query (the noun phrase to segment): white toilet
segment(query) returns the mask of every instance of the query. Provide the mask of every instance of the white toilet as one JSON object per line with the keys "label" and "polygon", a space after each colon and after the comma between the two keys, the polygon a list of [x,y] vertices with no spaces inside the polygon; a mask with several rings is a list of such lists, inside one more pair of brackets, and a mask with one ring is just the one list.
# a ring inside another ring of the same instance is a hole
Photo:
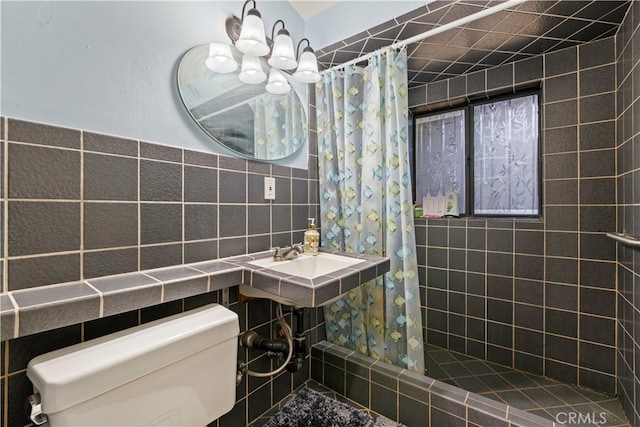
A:
{"label": "white toilet", "polygon": [[29,362],[27,373],[41,399],[41,410],[47,417],[49,426],[204,426],[231,410],[234,406],[236,393],[237,348],[239,328],[238,316],[223,306],[213,304],[39,356]]}

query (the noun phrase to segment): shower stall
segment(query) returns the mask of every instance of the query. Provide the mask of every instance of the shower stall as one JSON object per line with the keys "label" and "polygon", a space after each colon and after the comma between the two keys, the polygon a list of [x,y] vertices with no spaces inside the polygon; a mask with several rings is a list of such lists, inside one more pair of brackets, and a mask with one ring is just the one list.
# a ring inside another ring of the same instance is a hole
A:
{"label": "shower stall", "polygon": [[409,109],[414,112],[433,111],[475,100],[535,89],[540,90],[541,215],[531,218],[464,217],[459,219],[415,219],[415,227],[421,303],[424,322],[425,376],[382,364],[326,341],[312,348],[312,378],[353,401],[407,425],[462,425],[533,425],[570,424],[619,426],[640,424],[636,403],[639,383],[634,357],[640,352],[634,332],[638,309],[634,288],[640,278],[639,249],[611,240],[606,233],[623,230],[631,236],[640,237],[640,215],[638,193],[640,187],[637,103],[640,93],[637,49],[632,48],[640,41],[640,5],[631,1],[619,27],[600,39],[409,88]]}

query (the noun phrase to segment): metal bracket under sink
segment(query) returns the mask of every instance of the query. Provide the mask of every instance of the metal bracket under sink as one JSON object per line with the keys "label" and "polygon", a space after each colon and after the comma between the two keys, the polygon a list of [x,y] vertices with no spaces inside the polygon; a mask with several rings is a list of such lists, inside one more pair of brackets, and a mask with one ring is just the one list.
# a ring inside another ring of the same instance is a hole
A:
{"label": "metal bracket under sink", "polygon": [[223,306],[228,308],[230,305],[229,288],[224,288],[220,291],[222,291],[222,295],[221,299],[222,299],[221,303]]}

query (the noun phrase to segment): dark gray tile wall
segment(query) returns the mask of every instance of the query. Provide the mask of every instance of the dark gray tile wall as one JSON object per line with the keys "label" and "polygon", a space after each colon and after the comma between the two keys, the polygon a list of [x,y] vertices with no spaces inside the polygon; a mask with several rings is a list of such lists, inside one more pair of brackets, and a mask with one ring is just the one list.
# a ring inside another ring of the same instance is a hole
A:
{"label": "dark gray tile wall", "polygon": [[[640,43],[640,4],[633,1],[631,7],[617,35],[616,45],[617,101],[617,137],[616,144],[617,166],[617,209],[618,231],[624,230],[628,233],[640,239],[640,56],[638,47]],[[635,425],[640,425],[640,338],[640,249],[634,249],[619,244],[617,255],[617,277],[618,283],[617,306],[617,350],[616,357],[618,368],[618,394],[628,418]]]}
{"label": "dark gray tile wall", "polygon": [[[192,262],[245,253],[250,245],[255,251],[302,240],[308,217],[317,215],[316,192],[309,192],[316,182],[307,171],[196,152],[144,142],[18,120],[3,119],[3,135],[8,134],[8,141],[2,151],[7,157],[7,196],[1,201],[7,204],[7,220],[2,247],[7,249],[7,274],[2,283],[2,290],[7,291],[87,278]],[[267,175],[276,177],[277,199],[273,202],[263,199],[263,180]],[[54,263],[60,264],[54,271],[36,267]],[[62,256],[75,259],[69,263],[58,263]]]}
{"label": "dark gray tile wall", "polygon": [[[68,282],[65,286],[51,288],[53,292],[61,291],[78,299],[78,322],[85,313],[93,313],[98,307],[82,302],[83,286],[72,282],[153,268],[189,263],[258,251],[302,241],[308,216],[318,216],[317,170],[303,170],[163,146],[152,143],[0,117],[0,231],[0,275],[3,292]],[[25,373],[27,362],[36,355],[221,300],[220,290],[200,295],[2,342],[0,382],[3,426],[27,425],[23,407],[25,397],[33,392]],[[215,426],[247,425],[306,381],[310,375],[308,362],[302,370],[294,375],[285,372],[273,378],[243,380],[236,391],[237,403],[232,412],[211,424]],[[262,335],[270,336],[276,317],[275,306],[265,299],[239,303],[235,286],[231,291],[231,309],[239,314],[241,331],[255,327]],[[305,327],[308,331],[309,345],[324,339],[324,326],[320,310],[308,309]],[[272,371],[272,362],[263,354],[239,349],[239,360],[249,362],[249,370]],[[275,176],[277,199],[273,202],[263,199],[264,176]],[[126,306],[126,301],[118,301],[118,292],[105,293],[105,315],[111,305]],[[159,287],[149,286],[144,295],[151,303],[159,300]],[[206,280],[196,277],[185,286],[206,290]],[[184,287],[164,288],[181,299]],[[316,149],[311,148],[310,167],[317,167]],[[108,279],[91,281],[97,287],[110,285]],[[0,312],[13,303],[2,296]],[[14,328],[13,324],[3,323],[2,328]],[[52,304],[51,316],[55,317],[56,305]],[[311,147],[316,143],[313,130]]]}
{"label": "dark gray tile wall", "polygon": [[610,52],[615,51],[616,38],[610,38],[503,66],[466,75],[466,92],[460,77],[412,89],[410,99],[427,101],[410,106],[415,111],[426,111],[459,104],[468,100],[512,92],[520,89],[540,87],[542,91],[543,147],[543,214],[540,219],[442,219],[416,221],[420,275],[425,317],[426,342],[526,371],[614,394],[616,390],[615,344],[612,340],[616,315],[615,244],[603,234],[616,228],[615,180],[616,174],[615,58]]}

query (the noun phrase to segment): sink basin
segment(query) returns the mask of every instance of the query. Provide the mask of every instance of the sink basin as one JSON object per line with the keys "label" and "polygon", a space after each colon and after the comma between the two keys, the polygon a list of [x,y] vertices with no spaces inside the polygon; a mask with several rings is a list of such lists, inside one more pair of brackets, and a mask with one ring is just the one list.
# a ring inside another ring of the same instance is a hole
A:
{"label": "sink basin", "polygon": [[390,264],[388,258],[364,255],[355,255],[337,252],[322,251],[316,255],[301,254],[293,260],[273,261],[273,253],[266,252],[255,258],[242,260],[241,264],[245,270],[243,274],[243,281],[239,286],[239,293],[247,297],[267,298],[283,304],[301,307],[318,307],[329,303],[354,288],[387,272]]}
{"label": "sink basin", "polygon": [[262,268],[267,268],[271,270],[290,275],[311,279],[330,274],[339,270],[361,263],[362,259],[353,258],[327,253],[319,253],[316,255],[311,255],[303,254],[292,260],[278,261],[274,261],[271,257],[249,262],[249,264]]}

